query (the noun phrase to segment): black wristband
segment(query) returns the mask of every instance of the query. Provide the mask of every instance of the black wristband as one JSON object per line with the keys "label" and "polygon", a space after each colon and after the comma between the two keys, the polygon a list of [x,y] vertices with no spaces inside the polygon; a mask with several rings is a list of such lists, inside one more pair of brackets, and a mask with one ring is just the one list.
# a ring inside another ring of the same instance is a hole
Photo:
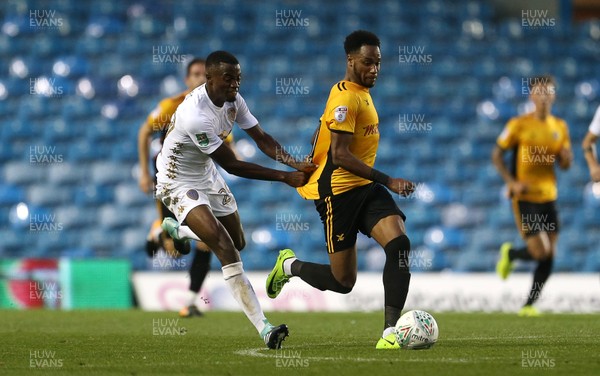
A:
{"label": "black wristband", "polygon": [[587,152],[592,153],[593,151],[593,147],[591,146],[586,147],[588,148],[584,148],[584,153],[589,153]]}
{"label": "black wristband", "polygon": [[390,178],[389,176],[373,168],[372,169],[370,173],[369,178],[369,179],[375,182],[385,185],[387,185],[388,182]]}

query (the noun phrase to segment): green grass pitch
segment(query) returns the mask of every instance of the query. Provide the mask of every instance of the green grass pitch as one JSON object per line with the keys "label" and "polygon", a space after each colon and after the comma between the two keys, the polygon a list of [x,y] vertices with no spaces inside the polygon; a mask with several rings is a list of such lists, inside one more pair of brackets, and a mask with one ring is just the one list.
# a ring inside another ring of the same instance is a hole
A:
{"label": "green grass pitch", "polygon": [[475,314],[433,313],[440,328],[439,342],[430,350],[398,350],[376,351],[374,347],[381,330],[382,313],[268,313],[272,323],[287,323],[291,330],[282,350],[267,350],[251,325],[242,313],[224,312],[208,312],[204,318],[180,319],[173,313],[156,313],[136,311],[0,311],[0,375],[38,374],[111,375],[396,375],[600,375],[600,315],[561,315],[547,314],[538,318],[520,318],[513,314]]}

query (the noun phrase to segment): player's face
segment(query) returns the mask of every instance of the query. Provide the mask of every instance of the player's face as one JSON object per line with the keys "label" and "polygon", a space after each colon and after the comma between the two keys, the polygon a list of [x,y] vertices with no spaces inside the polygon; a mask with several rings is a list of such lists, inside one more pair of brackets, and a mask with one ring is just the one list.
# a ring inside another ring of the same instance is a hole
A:
{"label": "player's face", "polygon": [[375,46],[363,45],[358,52],[351,55],[350,56],[348,61],[351,66],[353,72],[354,78],[359,85],[369,88],[374,86],[379,72],[381,59],[381,55],[379,47]]}
{"label": "player's face", "polygon": [[549,111],[551,107],[555,100],[555,85],[551,83],[541,83],[535,85],[531,88],[530,99],[535,105],[537,109],[544,111]]}
{"label": "player's face", "polygon": [[189,73],[185,80],[186,86],[190,89],[194,89],[199,86],[206,82],[206,76],[205,65],[202,63],[196,63],[190,67]]}
{"label": "player's face", "polygon": [[213,92],[218,96],[220,100],[231,102],[235,101],[241,82],[241,69],[239,64],[231,64],[221,63],[209,76],[210,84]]}

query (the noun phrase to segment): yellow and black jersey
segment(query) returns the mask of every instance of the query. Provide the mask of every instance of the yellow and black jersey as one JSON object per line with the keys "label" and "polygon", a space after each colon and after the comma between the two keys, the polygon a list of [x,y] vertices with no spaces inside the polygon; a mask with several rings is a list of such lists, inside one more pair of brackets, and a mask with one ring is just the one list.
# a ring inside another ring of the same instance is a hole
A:
{"label": "yellow and black jersey", "polygon": [[163,141],[165,136],[173,114],[174,114],[177,108],[183,101],[186,95],[185,92],[178,95],[161,100],[156,108],[151,112],[146,121],[151,127],[154,132],[161,132],[161,141]]}
{"label": "yellow and black jersey", "polygon": [[340,81],[332,87],[324,112],[320,119],[320,124],[316,138],[313,143],[312,162],[320,166],[313,173],[305,186],[296,189],[303,198],[315,200],[342,193],[361,186],[371,183],[371,181],[357,176],[333,164],[331,153],[331,132],[338,132],[352,134],[352,139],[349,149],[352,154],[370,167],[374,166],[379,140],[379,119],[368,88],[359,85],[348,81]]}
{"label": "yellow and black jersey", "polygon": [[[175,96],[163,99],[152,112],[151,112],[146,121],[151,127],[154,132],[161,132],[161,143],[163,142],[170,124],[172,116],[176,111],[178,107],[183,101],[188,93],[189,92],[184,92]],[[225,143],[230,144],[233,140],[233,135],[231,132],[224,141]]]}
{"label": "yellow and black jersey", "polygon": [[512,149],[514,153],[512,167],[513,176],[519,181],[527,185],[527,191],[519,197],[512,197],[516,200],[540,203],[557,200],[557,188],[554,164],[562,148],[571,149],[568,127],[564,120],[550,115],[544,121],[540,120],[531,113],[510,120],[497,140],[497,145],[504,150]]}

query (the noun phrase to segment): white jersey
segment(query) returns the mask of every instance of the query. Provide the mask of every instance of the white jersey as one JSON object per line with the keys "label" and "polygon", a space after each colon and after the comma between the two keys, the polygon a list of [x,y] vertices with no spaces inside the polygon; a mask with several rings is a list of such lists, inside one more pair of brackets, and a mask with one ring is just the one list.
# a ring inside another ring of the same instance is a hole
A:
{"label": "white jersey", "polygon": [[235,121],[241,129],[249,129],[258,124],[257,120],[250,112],[242,96],[238,93],[234,102],[225,102],[222,107],[215,106],[209,98],[204,84],[190,92],[179,106],[172,118],[170,127],[161,151],[157,158],[157,181],[159,185],[169,183],[191,183],[200,189],[210,187],[218,172],[210,156],[222,143],[232,130]]}
{"label": "white jersey", "polygon": [[600,106],[598,106],[592,121],[589,127],[589,132],[597,136],[600,136]]}

